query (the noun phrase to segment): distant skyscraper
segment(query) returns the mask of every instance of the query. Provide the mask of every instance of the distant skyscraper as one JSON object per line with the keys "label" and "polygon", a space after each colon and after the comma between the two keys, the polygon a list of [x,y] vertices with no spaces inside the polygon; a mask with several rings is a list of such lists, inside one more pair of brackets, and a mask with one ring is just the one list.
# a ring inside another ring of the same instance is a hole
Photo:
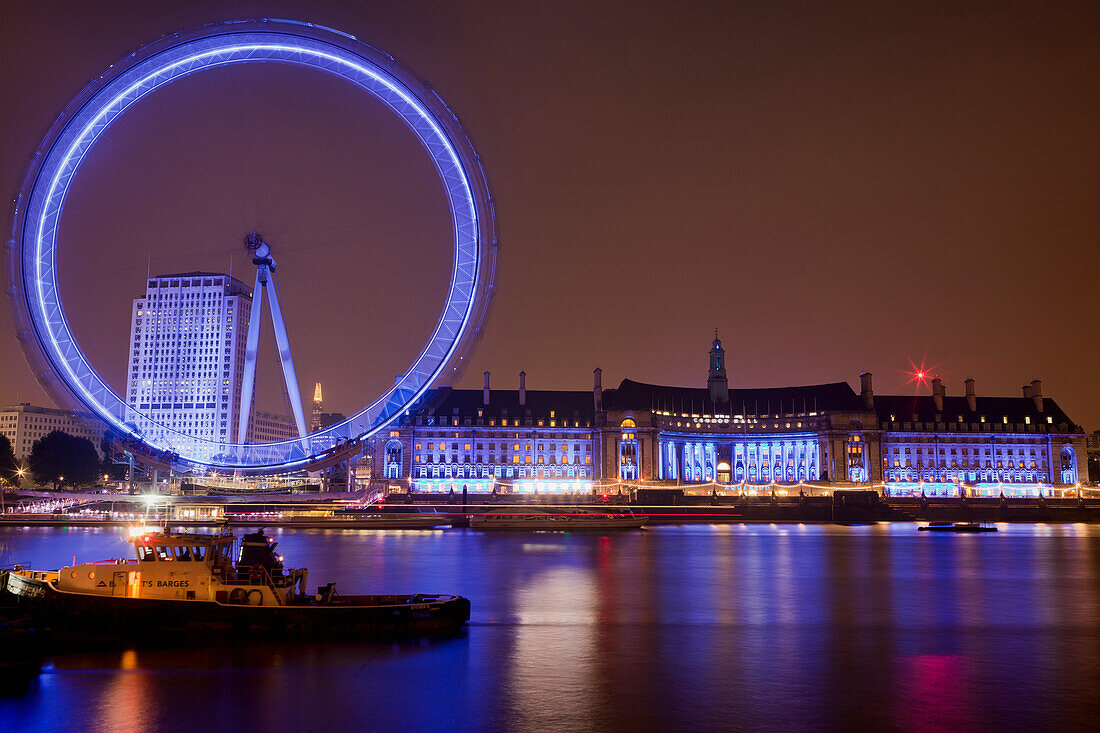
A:
{"label": "distant skyscraper", "polygon": [[145,296],[134,299],[126,393],[129,406],[135,410],[130,421],[147,436],[166,445],[178,446],[180,439],[169,434],[173,429],[198,439],[227,443],[235,440],[251,297],[245,284],[224,274],[193,272],[149,278]]}
{"label": "distant skyscraper", "polygon": [[281,414],[254,409],[251,426],[249,430],[249,442],[260,443],[275,442],[287,440],[298,437],[294,421]]}
{"label": "distant skyscraper", "polygon": [[311,432],[321,429],[321,416],[323,412],[323,407],[322,386],[320,382],[316,382],[314,391],[312,411],[310,428]]}

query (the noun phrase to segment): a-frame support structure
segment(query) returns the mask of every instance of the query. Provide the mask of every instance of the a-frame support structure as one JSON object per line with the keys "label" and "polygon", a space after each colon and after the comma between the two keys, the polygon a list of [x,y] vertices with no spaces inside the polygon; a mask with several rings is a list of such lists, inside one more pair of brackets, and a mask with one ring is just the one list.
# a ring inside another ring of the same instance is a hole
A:
{"label": "a-frame support structure", "polygon": [[246,248],[252,253],[252,261],[257,267],[255,283],[253,290],[249,326],[246,345],[237,439],[237,443],[245,443],[254,390],[262,306],[265,290],[270,307],[277,346],[279,351],[287,394],[300,438],[306,436],[306,426],[288,338],[278,298],[274,274],[276,266],[270,247],[257,232],[251,231],[245,239]]}

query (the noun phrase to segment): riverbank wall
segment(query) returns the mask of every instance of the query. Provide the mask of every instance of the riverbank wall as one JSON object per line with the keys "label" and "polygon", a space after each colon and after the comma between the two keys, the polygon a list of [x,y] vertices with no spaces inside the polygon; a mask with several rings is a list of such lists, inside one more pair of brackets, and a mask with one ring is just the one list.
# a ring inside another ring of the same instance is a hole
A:
{"label": "riverbank wall", "polygon": [[[876,491],[849,490],[828,495],[805,496],[689,495],[677,490],[639,490],[635,494],[587,495],[467,495],[396,494],[387,498],[384,511],[377,506],[329,505],[319,498],[309,502],[287,502],[284,497],[220,503],[220,516],[193,520],[148,512],[146,503],[118,496],[82,505],[92,512],[63,510],[50,513],[11,513],[0,515],[0,526],[130,526],[137,522],[167,523],[183,527],[217,527],[227,523],[240,527],[291,527],[317,529],[415,528],[401,525],[401,519],[422,521],[438,513],[439,525],[465,526],[468,516],[503,507],[547,506],[588,508],[621,507],[650,517],[650,524],[768,522],[805,522],[853,524],[896,521],[907,522],[943,521],[1085,523],[1100,522],[1100,499],[1009,498],[884,497]],[[172,506],[201,505],[224,498],[217,497],[173,497]]]}

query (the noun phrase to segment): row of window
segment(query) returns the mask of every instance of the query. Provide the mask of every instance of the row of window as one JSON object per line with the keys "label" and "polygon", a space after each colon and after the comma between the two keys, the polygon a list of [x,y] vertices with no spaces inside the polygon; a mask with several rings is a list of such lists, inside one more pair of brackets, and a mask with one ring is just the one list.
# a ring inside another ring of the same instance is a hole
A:
{"label": "row of window", "polygon": [[[505,464],[509,462],[508,457],[504,455],[497,457],[489,454],[487,461],[483,455],[477,455],[475,461],[471,461],[471,455],[455,456],[453,462],[450,455],[422,456],[418,454],[414,458],[414,463],[426,463],[430,465],[436,463],[445,464],[454,463],[458,464],[483,463],[494,465],[498,463]],[[541,455],[536,458],[531,455],[521,456],[517,454],[512,454],[509,461],[514,464],[522,463],[527,464],[556,464],[569,465],[574,463],[573,456],[565,455],[557,457],[553,454],[545,457]],[[591,465],[592,456],[584,456],[585,465]],[[576,463],[581,462],[581,456],[576,456]]]}
{"label": "row of window", "polygon": [[[912,468],[890,469],[884,472],[884,480],[888,482],[910,482],[925,481],[934,482],[938,481],[949,482],[980,482],[998,481],[1008,483],[1049,483],[1050,479],[1049,474],[1044,470],[1013,468],[992,470],[988,468],[982,469],[964,467],[947,470],[926,469],[922,470]],[[1063,483],[1073,483],[1074,479],[1063,479]]]}
{"label": "row of window", "polygon": [[[539,438],[571,441],[578,440],[591,440],[592,433],[560,433],[550,436],[530,431],[507,433],[502,432],[498,433],[489,433],[485,437],[501,440],[531,440]],[[463,436],[461,432],[453,431],[422,432],[417,431],[417,438],[453,438],[459,441]],[[391,431],[391,437],[399,437],[399,431]]]}
{"label": "row of window", "polygon": [[[957,417],[956,423],[961,424],[966,422],[963,415],[959,414]],[[1024,416],[1024,424],[1028,425],[1032,424],[1032,420],[1031,416]],[[1007,415],[1002,415],[1001,423],[1006,425],[1010,423]],[[987,424],[987,416],[981,415],[979,419],[980,424]],[[906,427],[912,424],[921,425],[921,421],[903,422]],[[1046,416],[1046,424],[1053,424],[1053,416]],[[896,415],[891,414],[889,422],[893,423],[897,423]],[[922,423],[930,425],[933,423]]]}
{"label": "row of window", "polygon": [[523,427],[580,428],[591,428],[591,422],[577,419],[569,420],[552,418],[548,420],[542,418],[536,419],[528,417],[524,419],[503,417],[499,419],[495,418],[488,418],[487,426],[483,414],[483,410],[478,409],[477,418],[456,416],[447,417],[431,415],[427,417],[419,416],[414,420],[407,418],[401,424],[410,424],[432,426],[473,426],[475,420],[478,427]]}
{"label": "row of window", "polygon": [[[1008,446],[997,446],[993,449],[999,455],[1012,455],[1014,449],[1019,456],[1025,455],[1025,449],[1032,456],[1036,456],[1036,448],[1023,448]],[[948,454],[957,455],[957,449],[944,447],[937,449],[929,448],[926,454],[931,455]],[[905,455],[910,455],[913,449],[909,447],[902,448],[898,447],[886,447],[883,451],[896,455],[900,455],[903,449]],[[991,448],[974,448],[973,455],[982,455],[984,449],[984,455],[991,455]],[[970,455],[970,448],[961,448],[961,455],[966,456]],[[923,448],[915,448],[916,454],[921,455],[925,452]],[[1047,452],[1043,449],[1039,449],[1039,455],[1045,458]]]}
{"label": "row of window", "polygon": [[[459,450],[460,443],[449,444],[445,442],[437,443],[427,443],[427,451],[436,451]],[[521,451],[521,443],[512,443],[512,451]],[[569,451],[569,445],[562,443],[557,450],[564,451]],[[463,443],[463,450],[468,451],[472,449],[472,443]],[[546,449],[546,443],[537,443],[537,450],[542,451]],[[497,449],[495,442],[489,442],[488,450],[493,451]],[[507,443],[501,442],[500,447],[501,452],[508,450]],[[526,451],[532,450],[533,443],[524,443]],[[580,444],[573,444],[572,450],[579,452],[581,448]],[[476,443],[476,450],[483,450],[483,443]],[[422,443],[417,442],[415,447],[418,451],[422,450]],[[591,451],[591,445],[584,445],[584,451]],[[551,443],[548,448],[555,451],[555,444]]]}
{"label": "row of window", "polygon": [[[894,458],[892,465],[896,467],[908,467],[912,466],[921,467],[925,466],[934,467],[938,464],[941,467],[959,467],[959,461],[955,459],[947,459],[942,457],[937,460],[932,458],[926,463],[919,458],[915,461],[905,458]],[[980,467],[993,468],[993,462],[987,458],[983,463],[979,457],[968,459],[961,459],[962,467],[969,467],[976,468]],[[996,468],[1012,468],[1017,467],[1021,469],[1025,467],[1025,461],[1021,459],[1017,462],[996,460]],[[1029,464],[1031,468],[1037,468],[1037,463],[1033,457]],[[890,465],[890,458],[883,458],[884,465]]]}
{"label": "row of window", "polygon": [[[445,466],[420,467],[414,470],[414,478],[556,478],[577,478],[586,479],[591,478],[591,469],[577,466],[543,467],[544,468],[503,466],[496,466],[457,467]],[[387,478],[399,478],[398,474],[390,472],[387,465]]]}

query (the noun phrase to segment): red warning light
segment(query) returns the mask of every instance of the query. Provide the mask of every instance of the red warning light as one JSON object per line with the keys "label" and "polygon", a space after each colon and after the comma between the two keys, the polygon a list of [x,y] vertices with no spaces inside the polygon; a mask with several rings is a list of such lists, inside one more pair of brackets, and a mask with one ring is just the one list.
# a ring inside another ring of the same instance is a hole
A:
{"label": "red warning light", "polygon": [[919,367],[910,360],[911,371],[906,370],[902,372],[908,376],[905,385],[912,384],[917,391],[929,384],[930,380],[938,375],[934,371],[938,365],[928,366],[922,361]]}

